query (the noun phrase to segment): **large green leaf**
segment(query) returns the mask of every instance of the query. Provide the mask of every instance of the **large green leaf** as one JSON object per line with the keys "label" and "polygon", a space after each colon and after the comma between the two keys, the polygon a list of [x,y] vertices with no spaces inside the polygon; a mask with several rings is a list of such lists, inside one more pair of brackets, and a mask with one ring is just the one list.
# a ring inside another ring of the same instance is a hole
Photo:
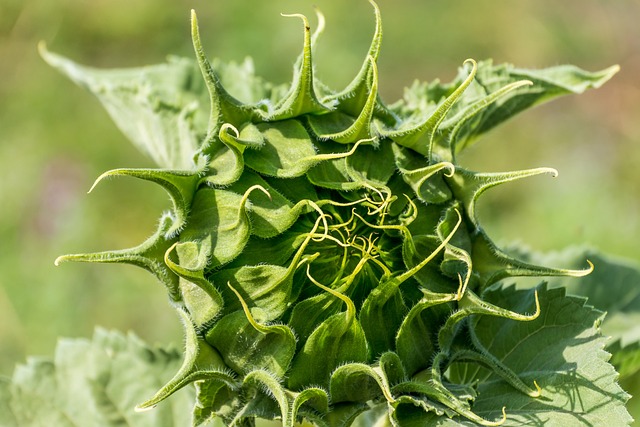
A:
{"label": "large green leaf", "polygon": [[[617,374],[608,361],[610,355],[603,350],[606,340],[598,331],[604,314],[585,303],[584,298],[565,295],[565,290],[560,288],[548,290],[544,286],[537,288],[542,312],[537,319],[529,322],[521,322],[480,315],[471,321],[470,334],[473,340],[515,373],[526,384],[538,383],[541,388],[541,397],[534,398],[517,391],[498,375],[476,365],[456,363],[451,367],[452,379],[466,383],[478,382],[478,396],[471,409],[487,420],[500,419],[502,407],[506,407],[507,419],[505,426],[539,425],[568,426],[600,425],[625,426],[633,421],[624,406],[629,397],[617,383]],[[506,288],[494,287],[484,293],[484,299],[491,303],[518,311],[526,311],[533,296],[533,290],[516,290],[514,285]]]}
{"label": "large green leaf", "polygon": [[193,157],[207,128],[209,105],[207,92],[196,63],[189,59],[170,57],[168,63],[140,68],[103,70],[83,66],[56,54],[49,52],[41,45],[41,55],[49,64],[58,69],[76,83],[96,95],[118,127],[142,152],[146,154],[158,165],[168,169],[191,170],[195,168]]}
{"label": "large green leaf", "polygon": [[611,337],[607,350],[613,353],[612,362],[623,377],[640,371],[640,265],[631,261],[605,255],[594,249],[575,247],[558,253],[540,254],[528,254],[534,261],[565,266],[569,268],[584,264],[586,259],[590,260],[595,267],[592,273],[580,279],[564,278],[554,278],[549,281],[550,286],[561,286],[566,288],[568,293],[587,297],[590,304],[607,313],[602,329],[603,334]]}
{"label": "large green leaf", "polygon": [[590,260],[595,266],[593,273],[577,280],[569,278],[553,278],[548,281],[550,286],[561,286],[566,288],[568,293],[587,297],[590,303],[600,310],[606,311],[607,315],[602,327],[603,334],[612,336],[613,338],[634,337],[640,338],[640,266],[631,261],[604,255],[597,250],[589,248],[573,247],[560,252],[555,252],[544,255],[538,254],[530,255],[535,262],[541,262],[552,263],[570,268],[584,263],[586,259]]}
{"label": "large green leaf", "polygon": [[[474,82],[470,85],[461,98],[454,106],[441,125],[441,133],[435,142],[440,146],[451,148],[454,156],[465,148],[471,145],[481,135],[520,112],[542,103],[563,95],[581,93],[590,88],[598,88],[612,77],[619,69],[618,65],[596,72],[588,72],[577,67],[569,65],[563,65],[537,70],[518,69],[510,64],[495,65],[490,61],[479,62]],[[468,72],[463,67],[455,83],[462,82],[467,76]]]}
{"label": "large green leaf", "polygon": [[191,413],[194,397],[193,390],[188,388],[176,394],[173,398],[150,411],[135,413],[134,408],[144,396],[150,396],[165,383],[180,366],[182,355],[178,349],[165,350],[147,346],[134,336],[97,329],[92,339],[60,339],[53,359],[31,358],[23,365],[17,367],[11,379],[0,379],[0,425],[4,427],[48,426],[63,427],[71,426],[94,427],[160,427],[187,426],[191,424]]}

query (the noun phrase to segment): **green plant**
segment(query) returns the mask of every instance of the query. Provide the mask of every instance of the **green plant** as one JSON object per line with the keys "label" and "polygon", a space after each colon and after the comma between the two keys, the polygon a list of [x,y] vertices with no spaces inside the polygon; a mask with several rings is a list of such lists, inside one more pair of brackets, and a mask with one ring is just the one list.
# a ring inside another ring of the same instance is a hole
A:
{"label": "green plant", "polygon": [[[165,287],[186,331],[184,360],[176,375],[138,409],[150,409],[191,382],[196,385],[195,425],[218,419],[229,425],[253,425],[255,418],[280,419],[286,427],[304,419],[316,425],[341,426],[388,421],[394,425],[568,425],[629,424],[626,401],[598,329],[604,314],[560,288],[512,286],[513,278],[524,276],[583,277],[594,269],[585,257],[581,270],[542,267],[498,248],[484,232],[474,209],[480,194],[493,186],[532,176],[557,173],[549,168],[499,173],[480,173],[461,168],[455,157],[487,131],[519,112],[555,97],[600,86],[617,71],[617,66],[592,74],[568,65],[536,71],[467,60],[453,83],[415,83],[398,102],[386,106],[378,96],[377,60],[382,37],[380,13],[374,3],[376,29],[367,58],[353,82],[337,93],[313,77],[312,50],[323,26],[312,34],[306,17],[293,14],[303,21],[304,46],[290,86],[275,86],[254,76],[251,62],[237,64],[209,63],[203,51],[195,14],[191,24],[197,61],[172,57],[167,64],[131,70],[104,71],[83,67],[42,48],[44,59],[96,94],[123,132],[162,169],[116,169],[98,177],[130,176],[157,183],[167,191],[174,206],[160,219],[157,233],[139,246],[125,250],[63,256],[56,260],[135,264],[152,272]],[[123,339],[99,334],[95,345],[113,350],[132,347],[140,354],[148,350]],[[637,370],[633,350],[626,369]],[[14,409],[16,419],[26,415]]]}

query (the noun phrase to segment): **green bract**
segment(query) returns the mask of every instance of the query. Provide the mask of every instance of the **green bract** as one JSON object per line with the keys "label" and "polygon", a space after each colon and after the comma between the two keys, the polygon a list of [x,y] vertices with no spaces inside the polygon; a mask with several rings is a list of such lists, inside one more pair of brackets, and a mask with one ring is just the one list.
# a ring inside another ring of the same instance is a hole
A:
{"label": "green bract", "polygon": [[617,66],[593,74],[568,65],[533,71],[467,59],[453,83],[415,83],[396,104],[386,105],[379,97],[376,65],[382,38],[380,13],[373,3],[376,19],[375,35],[360,72],[344,91],[332,91],[314,77],[313,48],[323,25],[313,35],[306,17],[293,14],[303,25],[303,51],[296,62],[291,86],[274,86],[254,76],[251,61],[239,64],[210,63],[204,53],[194,13],[192,33],[197,61],[173,58],[166,64],[131,70],[102,71],[84,67],[42,49],[44,59],[96,94],[123,132],[162,169],[116,169],[98,178],[126,175],[157,183],[167,191],[174,205],[161,219],[157,233],[137,247],[125,250],[63,256],[56,260],[135,264],[152,272],[164,286],[186,329],[185,361],[175,377],[138,408],[151,408],[185,385],[195,383],[198,394],[193,419],[196,426],[217,417],[229,425],[252,425],[255,418],[281,419],[286,427],[304,419],[320,426],[347,426],[357,419],[366,424],[378,417],[398,426],[551,423],[555,425],[598,424],[606,416],[610,425],[627,425],[626,394],[619,388],[597,327],[603,315],[560,289],[519,290],[498,282],[520,276],[585,276],[593,267],[585,258],[580,270],[546,268],[521,261],[498,249],[483,230],[474,207],[480,195],[491,187],[530,176],[557,173],[549,168],[493,173],[468,171],[457,164],[456,156],[487,131],[522,110],[555,97],[600,86],[617,71]]}

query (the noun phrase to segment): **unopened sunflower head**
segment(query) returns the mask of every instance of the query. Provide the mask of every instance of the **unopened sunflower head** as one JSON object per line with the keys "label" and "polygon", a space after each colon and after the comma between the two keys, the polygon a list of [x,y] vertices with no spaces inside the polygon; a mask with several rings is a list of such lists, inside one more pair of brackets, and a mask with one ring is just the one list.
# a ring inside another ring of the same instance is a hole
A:
{"label": "unopened sunflower head", "polygon": [[[413,410],[492,426],[504,421],[504,410],[480,416],[473,408],[478,392],[473,381],[457,381],[450,371],[458,363],[491,371],[525,399],[537,399],[541,392],[534,378],[523,379],[490,353],[475,332],[478,319],[494,317],[529,323],[542,313],[537,291],[524,293],[517,307],[500,307],[484,297],[486,290],[502,279],[518,276],[583,275],[589,272],[538,267],[515,259],[498,249],[483,231],[474,208],[479,195],[496,185],[535,175],[557,173],[549,168],[499,173],[478,173],[459,167],[455,157],[481,135],[519,111],[556,96],[599,86],[617,71],[613,68],[591,74],[570,66],[534,71],[467,59],[453,83],[414,84],[397,103],[387,105],[380,101],[376,63],[383,37],[378,7],[373,4],[377,24],[371,46],[357,77],[341,92],[329,89],[314,77],[313,48],[322,27],[312,35],[307,17],[297,15],[303,26],[303,51],[294,66],[293,82],[287,87],[274,86],[254,76],[251,62],[240,65],[209,62],[203,50],[195,13],[192,17],[192,33],[197,62],[173,58],[168,64],[110,73],[82,67],[43,49],[45,59],[97,94],[125,134],[156,161],[162,169],[117,169],[98,178],[127,175],[157,183],[169,193],[174,207],[161,218],[157,233],[141,245],[128,250],[62,256],[57,261],[121,262],[138,265],[152,272],[163,283],[183,323],[187,338],[184,365],[174,378],[140,408],[151,408],[186,384],[197,383],[196,424],[215,416],[239,426],[255,418],[280,418],[287,427],[304,418],[320,425],[347,426],[363,411],[382,409],[396,425]],[[241,93],[242,101],[229,94]]]}

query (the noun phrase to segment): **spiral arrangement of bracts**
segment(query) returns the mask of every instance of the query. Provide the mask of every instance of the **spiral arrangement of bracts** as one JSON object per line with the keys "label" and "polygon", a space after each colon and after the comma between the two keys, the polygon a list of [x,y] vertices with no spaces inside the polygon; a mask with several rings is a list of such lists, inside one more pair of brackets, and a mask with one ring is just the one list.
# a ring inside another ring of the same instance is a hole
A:
{"label": "spiral arrangement of bracts", "polygon": [[[195,13],[192,17],[192,37],[198,64],[208,90],[211,107],[207,131],[188,155],[158,154],[156,159],[163,169],[116,169],[98,178],[126,175],[157,183],[168,192],[174,207],[161,218],[157,233],[138,247],[125,250],[63,256],[56,260],[136,264],[150,271],[163,283],[183,323],[187,338],[184,365],[174,378],[139,408],[150,408],[189,383],[197,384],[196,423],[218,416],[229,425],[250,425],[254,418],[280,418],[286,427],[304,418],[318,425],[347,426],[363,411],[386,408],[390,422],[398,424],[407,408],[470,420],[481,425],[498,425],[505,421],[505,411],[488,420],[472,410],[477,391],[472,383],[457,382],[446,373],[458,364],[482,366],[531,399],[541,396],[537,382],[522,379],[486,349],[474,331],[478,317],[493,316],[524,322],[536,319],[541,313],[537,290],[529,293],[529,311],[520,313],[485,301],[482,292],[503,279],[519,276],[585,275],[593,266],[580,271],[546,268],[521,262],[498,249],[484,232],[475,213],[475,202],[486,189],[521,178],[557,172],[549,168],[499,173],[479,173],[463,169],[456,163],[456,155],[499,121],[493,111],[508,110],[511,115],[543,99],[530,100],[519,90],[534,84],[522,70],[466,60],[457,79],[449,85],[416,84],[402,101],[386,106],[379,97],[376,63],[382,40],[381,13],[372,1],[376,19],[375,34],[361,71],[343,91],[334,92],[315,78],[311,53],[325,22],[319,13],[318,30],[312,35],[307,17],[294,15],[303,22],[304,48],[294,67],[291,87],[272,86],[249,74],[242,84],[252,88],[255,99],[245,104],[229,94],[222,83],[223,65],[213,66],[204,54]],[[61,69],[69,66],[63,58],[44,51],[45,57]],[[462,107],[456,103],[463,95],[471,98]],[[185,128],[190,111],[185,108]]]}

